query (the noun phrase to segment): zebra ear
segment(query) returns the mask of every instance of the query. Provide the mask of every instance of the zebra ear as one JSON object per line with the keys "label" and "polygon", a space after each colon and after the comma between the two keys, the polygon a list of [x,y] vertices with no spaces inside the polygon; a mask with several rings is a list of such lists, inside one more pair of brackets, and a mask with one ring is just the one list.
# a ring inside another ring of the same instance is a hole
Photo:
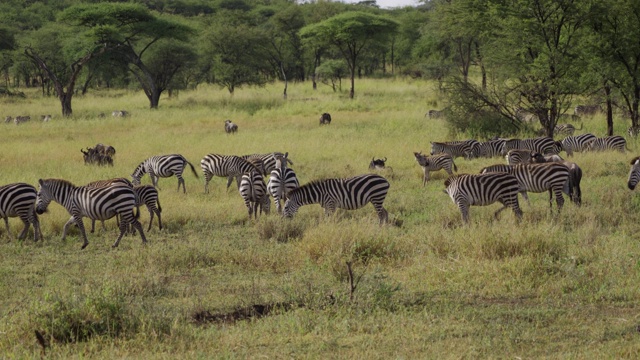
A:
{"label": "zebra ear", "polygon": [[40,185],[43,185],[43,180],[41,179],[39,179],[38,182]]}
{"label": "zebra ear", "polygon": [[442,192],[448,195],[448,192],[446,190],[442,190]]}

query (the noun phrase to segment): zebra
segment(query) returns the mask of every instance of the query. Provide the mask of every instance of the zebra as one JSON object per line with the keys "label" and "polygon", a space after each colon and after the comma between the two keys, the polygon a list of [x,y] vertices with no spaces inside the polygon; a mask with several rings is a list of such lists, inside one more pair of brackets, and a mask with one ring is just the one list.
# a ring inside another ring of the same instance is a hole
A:
{"label": "zebra", "polygon": [[491,140],[484,142],[479,142],[477,146],[474,149],[474,157],[486,157],[488,158],[502,156],[504,155],[504,147],[506,140],[504,139],[494,139],[496,140]]}
{"label": "zebra", "polygon": [[300,186],[295,172],[291,169],[287,167],[288,152],[283,155],[276,155],[276,168],[271,172],[267,187],[269,194],[274,198],[274,202],[276,206],[276,210],[279,215],[282,211],[281,206],[281,201],[284,202],[287,200],[287,195],[290,191],[299,187]]}
{"label": "zebra", "polygon": [[419,152],[413,152],[416,160],[423,170],[423,188],[430,178],[430,172],[444,169],[449,175],[453,175],[452,167],[457,172],[458,170],[452,156],[446,153],[430,156],[426,156]]}
{"label": "zebra", "polygon": [[572,156],[574,151],[581,152],[587,150],[589,144],[592,140],[597,139],[595,135],[588,133],[575,136],[569,136],[565,138],[561,142],[562,148],[564,149],[568,156]]}
{"label": "zebra", "polygon": [[227,119],[224,123],[225,132],[228,134],[237,132],[238,128],[237,124],[233,123],[232,121]]}
{"label": "zebra", "polygon": [[139,208],[143,203],[149,212],[150,216],[149,226],[147,232],[151,230],[154,214],[156,214],[158,218],[159,230],[163,228],[161,220],[161,215],[162,209],[159,201],[158,192],[156,188],[150,185],[138,185],[133,187],[134,192],[136,197],[136,207],[139,214]]}
{"label": "zebra", "polygon": [[569,181],[570,176],[568,168],[562,164],[558,163],[531,163],[529,164],[507,165],[494,165],[482,169],[480,173],[504,172],[508,173],[516,177],[520,185],[522,196],[529,202],[526,192],[541,193],[539,192],[549,191],[550,197],[550,207],[552,207],[553,197],[555,194],[558,212],[562,209],[564,203],[564,199],[562,194],[564,187]]}
{"label": "zebra", "polygon": [[505,157],[508,165],[522,164],[531,163],[531,158],[535,152],[527,149],[513,149],[508,151]]}
{"label": "zebra", "polygon": [[444,111],[440,110],[431,109],[424,115],[427,117],[431,119],[443,118],[444,116]]}
{"label": "zebra", "polygon": [[600,105],[577,105],[574,110],[574,114],[580,116],[587,116],[585,115],[591,116],[595,115],[597,113],[602,111],[602,109]]}
{"label": "zebra", "polygon": [[147,159],[138,165],[131,176],[133,185],[140,185],[142,176],[146,173],[148,173],[152,181],[154,187],[157,187],[159,178],[162,177],[170,177],[174,175],[178,178],[178,186],[177,191],[179,191],[180,185],[182,185],[184,194],[186,191],[185,182],[182,176],[186,163],[191,167],[192,172],[197,178],[199,177],[193,165],[180,154],[171,154],[169,155],[163,155],[153,156]]}
{"label": "zebra", "polygon": [[[249,161],[238,156],[232,155],[208,154],[201,161],[201,165],[205,178],[205,184],[204,189],[205,193],[209,193],[209,188],[208,186],[213,176],[226,177],[239,177],[246,173],[253,171],[259,172],[255,165]],[[228,181],[228,186],[231,184]]]}
{"label": "zebra", "polygon": [[388,181],[382,176],[375,174],[366,174],[348,178],[337,178],[312,181],[293,190],[288,193],[288,199],[284,205],[283,216],[290,219],[298,210],[300,206],[311,204],[320,204],[325,211],[325,215],[330,215],[335,212],[336,208],[340,208],[350,210],[362,208],[367,204],[371,202],[375,209],[379,219],[380,224],[388,222],[388,211],[382,206],[390,186]]}
{"label": "zebra", "polygon": [[260,213],[264,212],[268,215],[270,211],[270,200],[265,183],[263,175],[259,172],[255,171],[251,171],[251,172],[243,174],[240,183],[239,190],[240,194],[243,199],[248,210],[250,220],[253,217],[257,219],[258,215],[258,208],[260,208]]}
{"label": "zebra", "polygon": [[573,136],[574,132],[577,130],[582,130],[583,128],[583,124],[581,124],[580,128],[576,128],[574,125],[570,124],[566,123],[568,124],[559,124],[555,126],[554,131],[556,134],[560,135]]}
{"label": "zebra", "polygon": [[431,142],[431,150],[430,155],[434,155],[444,153],[450,154],[453,158],[460,157],[464,157],[465,159],[469,159],[473,157],[475,148],[479,143],[477,140],[472,139],[468,140],[449,142]]}
{"label": "zebra", "polygon": [[[106,187],[114,185],[122,185],[127,186],[133,189],[134,187],[133,183],[126,178],[112,178],[114,179],[103,180],[99,180],[91,182],[85,185],[86,187],[91,188],[97,188]],[[95,219],[92,219],[91,229],[90,232],[94,234],[95,228]],[[104,220],[101,221],[103,231],[106,231],[106,226],[105,228]],[[119,227],[119,220],[116,215],[116,220]]]}
{"label": "zebra", "polygon": [[588,151],[597,151],[616,150],[624,153],[626,149],[626,140],[621,136],[604,136],[606,137],[592,139],[588,144]]}
{"label": "zebra", "polygon": [[82,249],[89,245],[82,218],[87,216],[91,219],[104,220],[119,215],[121,220],[119,227],[121,232],[112,247],[117,247],[130,223],[139,232],[144,245],[147,241],[142,226],[134,216],[133,210],[136,202],[135,193],[129,186],[119,184],[103,187],[92,188],[84,186],[77,187],[68,181],[60,179],[40,179],[36,202],[36,212],[40,214],[44,213],[52,200],[58,202],[71,214],[71,219],[64,225],[62,240],[66,238],[67,229],[70,224],[75,222],[80,230],[84,241]]}
{"label": "zebra", "polygon": [[14,119],[14,124],[18,125],[22,123],[24,123],[30,121],[30,116],[16,116]]}
{"label": "zebra", "polygon": [[628,187],[630,190],[634,190],[640,180],[640,157],[636,157],[631,160],[630,165],[631,163],[631,169],[628,178]]}
{"label": "zebra", "polygon": [[570,177],[569,182],[565,184],[563,191],[568,195],[573,203],[579,206],[581,205],[581,191],[580,184],[582,177],[582,170],[576,163],[564,160],[556,155],[546,156],[536,153],[532,155],[531,163],[535,163],[556,162],[565,165],[569,170]]}
{"label": "zebra", "polygon": [[7,230],[8,238],[13,239],[9,226],[8,217],[19,217],[25,225],[23,231],[19,234],[18,239],[21,240],[26,237],[30,225],[33,225],[34,231],[34,243],[43,237],[42,236],[38,217],[35,211],[35,204],[37,196],[36,188],[31,185],[24,183],[14,183],[0,186],[0,215],[4,220]]}
{"label": "zebra", "polygon": [[[262,168],[262,174],[265,176],[270,174],[272,170],[276,168],[276,162],[275,157],[279,155],[281,156],[284,155],[280,152],[272,152],[274,153],[260,154],[255,154],[245,155],[239,156],[242,158],[251,162],[255,165]],[[227,183],[227,190],[233,181],[234,176],[229,176]],[[287,163],[293,165],[293,162],[287,157]]]}
{"label": "zebra", "polygon": [[552,138],[548,137],[536,137],[538,138],[520,139],[508,139],[505,141],[504,150],[506,152],[513,149],[525,149],[529,150],[543,154],[552,153],[558,153],[558,145]]}
{"label": "zebra", "polygon": [[497,219],[499,213],[508,207],[512,209],[518,221],[520,221],[523,214],[518,202],[518,194],[520,187],[518,180],[514,176],[507,173],[498,172],[477,175],[467,174],[455,175],[448,178],[444,183],[446,189],[444,191],[458,207],[461,213],[464,223],[469,223],[469,207],[473,205],[482,206],[490,205],[497,201],[504,206],[494,213],[494,217]]}
{"label": "zebra", "polygon": [[632,137],[637,137],[640,133],[640,126],[632,126],[628,128],[627,133]]}

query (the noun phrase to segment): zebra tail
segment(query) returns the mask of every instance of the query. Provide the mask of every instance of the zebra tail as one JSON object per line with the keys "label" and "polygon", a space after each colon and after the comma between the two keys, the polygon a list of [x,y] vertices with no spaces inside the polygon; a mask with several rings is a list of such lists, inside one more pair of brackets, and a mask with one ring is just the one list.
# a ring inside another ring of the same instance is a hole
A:
{"label": "zebra tail", "polygon": [[156,201],[157,203],[158,212],[161,213],[162,211],[162,209],[160,204],[159,197]]}
{"label": "zebra tail", "polygon": [[452,159],[452,161],[453,167],[455,172],[458,172],[458,169],[455,163],[455,161],[454,163]]}
{"label": "zebra tail", "polygon": [[140,208],[138,205],[136,208],[136,212],[134,216],[136,218],[134,219],[139,219],[140,215]]}
{"label": "zebra tail", "polygon": [[191,168],[192,172],[196,177],[197,178],[199,178],[199,176],[195,169],[193,165],[185,159],[186,163],[189,164],[190,168]]}

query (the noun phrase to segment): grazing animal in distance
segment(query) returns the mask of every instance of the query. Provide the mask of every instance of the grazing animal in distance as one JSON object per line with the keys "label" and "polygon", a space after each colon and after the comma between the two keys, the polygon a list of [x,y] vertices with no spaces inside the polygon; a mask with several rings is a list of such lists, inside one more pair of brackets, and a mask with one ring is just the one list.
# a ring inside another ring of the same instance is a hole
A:
{"label": "grazing animal in distance", "polygon": [[226,177],[237,177],[249,172],[254,171],[260,172],[253,163],[241,157],[233,155],[207,154],[201,161],[201,168],[203,171],[205,178],[204,192],[209,194],[209,183],[213,176]]}
{"label": "grazing animal in distance", "polygon": [[48,121],[52,120],[52,116],[50,115],[41,115],[41,120],[44,122],[50,122]]}
{"label": "grazing animal in distance", "polygon": [[494,217],[497,219],[499,213],[508,207],[512,209],[518,221],[522,219],[522,211],[519,206],[518,197],[520,190],[520,185],[516,177],[507,173],[499,172],[497,173],[489,173],[477,175],[466,174],[450,176],[444,183],[445,187],[444,192],[449,195],[454,204],[459,208],[464,223],[469,223],[469,207],[474,205],[479,206],[484,206],[499,202],[504,206],[494,213]]}
{"label": "grazing animal in distance", "polygon": [[444,169],[450,176],[453,175],[452,167],[457,172],[458,170],[451,155],[446,153],[438,154],[430,156],[426,156],[419,152],[413,152],[416,160],[423,170],[423,185],[424,187],[430,178],[430,172],[439,170]]}
{"label": "grazing animal in distance", "polygon": [[466,159],[471,159],[477,151],[477,147],[479,146],[479,142],[473,138],[469,140],[460,141],[444,142],[431,142],[431,150],[430,155],[434,155],[444,153],[450,154],[454,158],[459,157],[463,157]]}
{"label": "grazing animal in distance", "polygon": [[238,128],[237,124],[233,123],[232,121],[227,119],[226,121],[225,119],[224,126],[225,131],[227,134],[236,133],[238,129]]}
{"label": "grazing animal in distance", "polygon": [[600,105],[577,105],[574,110],[574,115],[581,116],[592,116],[600,112],[602,112],[602,109]]}
{"label": "grazing animal in distance", "polygon": [[115,117],[127,117],[129,115],[128,111],[124,110],[116,110],[112,112],[112,116]]}
{"label": "grazing animal in distance", "polygon": [[10,116],[6,116],[5,119],[5,123],[11,123],[13,120],[14,119]]}
{"label": "grazing animal in distance", "polygon": [[0,217],[3,218],[6,226],[8,236],[11,240],[13,237],[10,231],[8,217],[19,217],[25,225],[23,231],[19,234],[18,239],[21,240],[26,237],[30,225],[33,225],[34,231],[34,242],[37,242],[42,235],[38,218],[35,209],[37,194],[36,188],[31,185],[24,183],[15,183],[1,186],[0,187]]}
{"label": "grazing animal in distance", "polygon": [[640,126],[630,126],[627,131],[629,135],[629,136],[633,137],[637,137],[640,133]]}
{"label": "grazing animal in distance", "polygon": [[432,109],[425,114],[428,118],[433,119],[441,118],[444,117],[444,111]]}
{"label": "grazing animal in distance", "polygon": [[372,158],[372,160],[369,165],[369,170],[381,170],[385,169],[385,164],[387,160],[387,157],[383,158],[385,159],[378,159]]}
{"label": "grazing animal in distance", "polygon": [[14,123],[17,125],[30,121],[30,116],[16,116],[14,119]]}
{"label": "grazing animal in distance", "polygon": [[320,117],[319,124],[322,125],[328,125],[331,123],[332,119],[330,114],[328,113],[323,113]]}
{"label": "grazing animal in distance", "polygon": [[590,142],[596,139],[595,135],[588,133],[575,136],[569,136],[565,138],[561,142],[562,148],[567,154],[567,156],[573,156],[573,151],[580,152],[588,150]]}
{"label": "grazing animal in distance", "polygon": [[177,192],[182,184],[184,194],[186,190],[185,182],[182,176],[184,169],[187,164],[191,167],[192,172],[198,179],[199,177],[193,165],[180,154],[170,154],[168,155],[163,155],[153,156],[145,160],[139,164],[132,174],[132,183],[135,185],[140,185],[142,176],[146,173],[148,173],[152,181],[153,186],[157,188],[158,186],[158,181],[160,177],[170,177],[175,175],[178,179],[178,185]]}

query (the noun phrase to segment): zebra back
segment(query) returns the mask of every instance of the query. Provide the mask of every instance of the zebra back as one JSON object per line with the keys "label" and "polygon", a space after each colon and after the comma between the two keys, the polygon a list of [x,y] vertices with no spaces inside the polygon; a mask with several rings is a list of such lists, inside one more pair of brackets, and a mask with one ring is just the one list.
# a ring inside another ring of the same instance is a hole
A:
{"label": "zebra back", "polygon": [[430,155],[434,155],[444,153],[450,154],[453,158],[459,157],[463,157],[470,160],[474,155],[474,148],[478,145],[478,141],[473,139],[468,140],[449,142],[431,142],[431,150]]}
{"label": "zebra back", "polygon": [[479,142],[474,149],[474,155],[477,157],[486,157],[488,158],[493,157],[504,156],[504,147],[506,140],[504,139],[497,139],[495,140],[491,140],[484,142]]}
{"label": "zebra back", "polygon": [[591,151],[597,151],[616,150],[624,153],[627,150],[626,145],[626,140],[621,136],[608,136],[600,138],[596,138],[591,140],[588,145],[588,149]]}
{"label": "zebra back", "polygon": [[508,164],[511,165],[529,163],[531,160],[531,158],[536,152],[526,149],[513,149],[508,151],[505,157]]}
{"label": "zebra back", "polygon": [[504,151],[508,151],[514,149],[524,149],[529,150],[543,154],[552,153],[557,153],[557,150],[555,142],[552,138],[546,137],[536,137],[538,138],[522,139],[509,139],[505,141]]}
{"label": "zebra back", "polygon": [[572,156],[574,151],[581,152],[587,150],[589,145],[592,140],[596,139],[596,136],[587,132],[586,134],[583,134],[575,136],[569,136],[565,138],[561,141],[562,147],[566,152],[568,156]]}

